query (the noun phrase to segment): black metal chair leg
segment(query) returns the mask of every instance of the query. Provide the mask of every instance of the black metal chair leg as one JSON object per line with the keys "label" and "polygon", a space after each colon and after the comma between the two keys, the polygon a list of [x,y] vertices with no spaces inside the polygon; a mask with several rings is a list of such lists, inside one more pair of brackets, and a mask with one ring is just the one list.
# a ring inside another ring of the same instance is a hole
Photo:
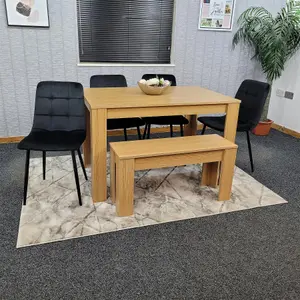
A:
{"label": "black metal chair leg", "polygon": [[140,128],[141,127],[137,126],[137,131],[139,140],[141,140],[142,139],[141,134]]}
{"label": "black metal chair leg", "polygon": [[251,167],[252,172],[254,172],[254,165],[252,151],[250,138],[250,134],[248,130],[246,133],[247,133],[247,139],[249,154],[250,159]]}
{"label": "black metal chair leg", "polygon": [[28,185],[29,171],[30,155],[30,150],[27,150],[26,153],[25,169],[24,184],[24,193],[23,198],[24,196],[23,203],[25,205],[26,205],[27,193]]}
{"label": "black metal chair leg", "polygon": [[124,130],[124,137],[126,142],[128,139],[127,133],[127,129],[125,127]]}
{"label": "black metal chair leg", "polygon": [[43,180],[47,179],[46,178],[46,151],[43,151]]}
{"label": "black metal chair leg", "polygon": [[174,125],[170,124],[170,136],[173,137],[173,126]]}
{"label": "black metal chair leg", "polygon": [[71,152],[73,164],[74,173],[76,185],[79,202],[79,205],[82,206],[81,194],[79,180],[77,167],[76,160],[75,152],[74,150],[72,151]]}
{"label": "black metal chair leg", "polygon": [[146,124],[144,129],[143,138],[144,140],[146,137],[146,136],[148,128],[148,124]]}
{"label": "black metal chair leg", "polygon": [[180,129],[182,138],[184,135],[184,128],[183,124],[180,124]]}
{"label": "black metal chair leg", "polygon": [[147,135],[147,139],[150,139],[150,135],[151,131],[150,133],[151,129],[151,124],[148,124]]}
{"label": "black metal chair leg", "polygon": [[201,134],[202,135],[204,135],[206,130],[206,126],[207,127],[204,123],[203,126],[203,128]]}
{"label": "black metal chair leg", "polygon": [[84,175],[85,179],[88,180],[88,179],[85,168],[83,160],[80,149],[77,150],[77,151],[80,162]]}

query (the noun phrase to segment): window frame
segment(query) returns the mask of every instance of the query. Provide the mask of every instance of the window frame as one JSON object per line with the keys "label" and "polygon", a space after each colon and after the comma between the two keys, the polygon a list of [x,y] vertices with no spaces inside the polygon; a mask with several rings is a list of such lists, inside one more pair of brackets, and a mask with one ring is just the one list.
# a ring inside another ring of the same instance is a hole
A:
{"label": "window frame", "polygon": [[175,61],[175,41],[176,31],[175,27],[177,14],[176,15],[177,9],[177,0],[174,0],[173,14],[173,18],[171,38],[171,46],[170,59],[170,63],[134,63],[126,62],[122,63],[118,62],[81,62],[80,59],[80,55],[79,51],[80,47],[79,42],[80,44],[79,35],[79,29],[77,5],[77,1],[74,1],[75,10],[76,14],[75,20],[76,26],[76,37],[77,47],[76,47],[78,55],[77,56],[77,66],[80,67],[146,67],[144,66],[151,67],[172,67],[172,68],[176,66]]}

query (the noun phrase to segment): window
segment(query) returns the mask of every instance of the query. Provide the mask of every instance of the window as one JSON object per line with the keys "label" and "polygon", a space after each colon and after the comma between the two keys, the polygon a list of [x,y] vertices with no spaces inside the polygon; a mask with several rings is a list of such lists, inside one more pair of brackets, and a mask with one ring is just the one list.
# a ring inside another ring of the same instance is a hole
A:
{"label": "window", "polygon": [[155,64],[170,63],[173,17],[174,0],[77,0],[80,62],[101,62],[124,63],[153,63]]}

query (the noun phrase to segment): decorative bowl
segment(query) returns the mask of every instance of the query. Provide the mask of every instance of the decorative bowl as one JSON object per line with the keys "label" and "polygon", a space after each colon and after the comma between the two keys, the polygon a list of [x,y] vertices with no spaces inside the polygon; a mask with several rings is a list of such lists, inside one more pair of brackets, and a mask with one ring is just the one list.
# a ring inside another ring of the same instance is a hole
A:
{"label": "decorative bowl", "polygon": [[149,85],[138,82],[138,85],[143,92],[148,95],[160,95],[166,91],[170,86],[171,85],[161,86],[162,87],[156,86],[149,86]]}

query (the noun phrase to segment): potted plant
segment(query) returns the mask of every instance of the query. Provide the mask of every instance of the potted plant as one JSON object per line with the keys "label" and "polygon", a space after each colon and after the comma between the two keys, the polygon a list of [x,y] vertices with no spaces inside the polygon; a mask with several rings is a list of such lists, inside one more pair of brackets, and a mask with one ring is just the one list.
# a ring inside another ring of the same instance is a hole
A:
{"label": "potted plant", "polygon": [[[241,14],[238,20],[238,29],[233,38],[233,49],[238,43],[242,43],[253,49],[254,55],[251,59],[256,59],[260,64],[265,75],[272,88],[272,82],[281,76],[287,61],[296,53],[300,46],[300,1],[288,0],[286,5],[275,17],[263,7],[251,7]],[[254,133],[258,135],[267,135],[273,122],[267,119],[268,112],[271,93],[271,88],[270,90],[259,125],[254,129]]]}

